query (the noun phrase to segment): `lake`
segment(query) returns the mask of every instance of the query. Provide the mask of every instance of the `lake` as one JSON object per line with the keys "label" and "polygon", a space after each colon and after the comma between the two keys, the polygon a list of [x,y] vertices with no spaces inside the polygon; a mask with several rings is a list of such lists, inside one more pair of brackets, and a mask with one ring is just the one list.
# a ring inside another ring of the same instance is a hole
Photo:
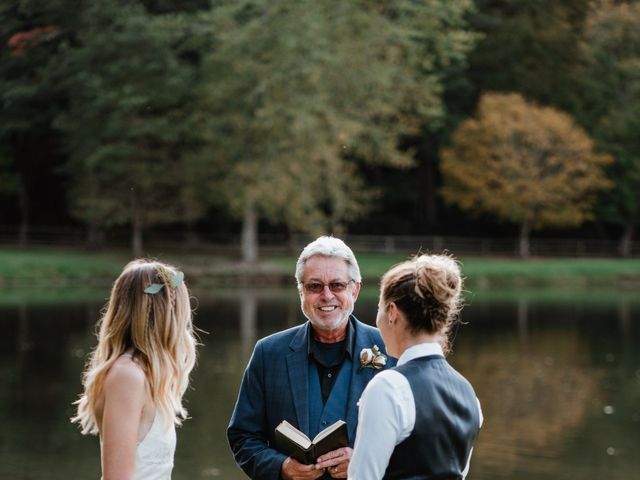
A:
{"label": "lake", "polygon": [[[566,480],[597,479],[618,480],[637,478],[640,462],[640,297],[635,292],[538,290],[489,291],[470,291],[449,361],[474,384],[486,420],[475,447],[468,479]],[[4,292],[0,300],[0,426],[0,479],[59,479],[100,477],[99,443],[96,437],[84,437],[68,419],[73,413],[72,403],[80,391],[80,375],[87,355],[95,343],[94,325],[108,292],[95,292],[78,300],[59,299],[47,292]],[[243,479],[243,473],[236,467],[226,441],[225,432],[245,365],[258,338],[303,321],[294,288],[281,290],[245,290],[193,292],[198,299],[195,323],[202,330],[198,364],[185,402],[192,418],[179,430],[173,479]],[[356,305],[355,316],[368,323],[374,323],[378,292],[364,290]]]}

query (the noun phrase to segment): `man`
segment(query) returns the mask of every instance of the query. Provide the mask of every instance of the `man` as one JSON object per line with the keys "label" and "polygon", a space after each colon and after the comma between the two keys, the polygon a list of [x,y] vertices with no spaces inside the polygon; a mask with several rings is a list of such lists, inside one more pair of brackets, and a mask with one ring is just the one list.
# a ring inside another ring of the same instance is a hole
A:
{"label": "man", "polygon": [[[294,480],[324,478],[346,478],[357,426],[357,403],[368,381],[382,368],[393,366],[394,362],[384,362],[386,357],[379,330],[359,322],[352,314],[361,286],[361,277],[358,265],[351,249],[338,238],[322,236],[306,246],[297,262],[296,275],[302,310],[308,320],[305,324],[276,333],[258,341],[243,377],[237,401],[227,432],[228,439],[237,463],[252,480]],[[311,438],[339,419],[347,422],[350,445],[322,455],[315,465],[304,465],[275,449],[275,428],[284,419]],[[363,355],[367,368],[361,367],[360,352],[364,349],[372,349],[376,344],[381,350],[380,357],[371,363],[371,350]]]}

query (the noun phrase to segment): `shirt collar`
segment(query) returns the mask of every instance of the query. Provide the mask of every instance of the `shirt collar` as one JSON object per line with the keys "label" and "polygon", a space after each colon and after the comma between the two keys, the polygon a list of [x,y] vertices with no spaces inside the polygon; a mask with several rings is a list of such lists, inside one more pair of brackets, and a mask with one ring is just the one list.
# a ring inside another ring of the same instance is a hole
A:
{"label": "shirt collar", "polygon": [[420,344],[414,345],[405,350],[398,360],[397,367],[412,360],[416,358],[432,355],[439,355],[444,356],[442,348],[439,343],[424,343]]}
{"label": "shirt collar", "polygon": [[[350,316],[347,324],[347,328],[345,340],[344,344],[345,352],[352,360],[353,358],[353,347],[355,335],[355,330],[354,325],[353,318],[354,317]],[[315,342],[313,335],[313,328],[311,324],[309,325],[308,346],[308,355],[311,356],[313,352],[313,342]]]}

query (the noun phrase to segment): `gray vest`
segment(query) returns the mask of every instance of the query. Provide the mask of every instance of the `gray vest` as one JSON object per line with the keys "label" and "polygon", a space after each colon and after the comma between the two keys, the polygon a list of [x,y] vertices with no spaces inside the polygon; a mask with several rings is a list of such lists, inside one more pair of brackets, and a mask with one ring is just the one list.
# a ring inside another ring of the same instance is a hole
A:
{"label": "gray vest", "polygon": [[453,479],[461,479],[474,441],[479,431],[479,410],[475,393],[470,383],[448,364],[442,355],[430,355],[412,360],[394,369],[407,378],[415,400],[416,416],[414,428],[409,437],[395,447],[383,479],[423,480],[432,479],[444,480]]}

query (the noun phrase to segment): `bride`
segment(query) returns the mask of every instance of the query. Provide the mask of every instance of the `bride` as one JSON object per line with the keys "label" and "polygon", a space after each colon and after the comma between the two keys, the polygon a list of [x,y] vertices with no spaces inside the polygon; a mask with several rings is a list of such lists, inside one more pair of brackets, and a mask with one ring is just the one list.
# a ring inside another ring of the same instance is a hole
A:
{"label": "bride", "polygon": [[170,265],[148,260],[134,260],[127,265],[114,284],[104,313],[99,323],[98,343],[91,355],[83,376],[84,391],[77,402],[77,415],[70,420],[80,425],[83,434],[100,434],[101,458],[103,480],[119,479],[152,480],[170,479],[176,442],[175,427],[188,415],[182,404],[182,397],[188,385],[189,375],[195,364],[196,354],[189,294],[183,280],[183,274]]}

